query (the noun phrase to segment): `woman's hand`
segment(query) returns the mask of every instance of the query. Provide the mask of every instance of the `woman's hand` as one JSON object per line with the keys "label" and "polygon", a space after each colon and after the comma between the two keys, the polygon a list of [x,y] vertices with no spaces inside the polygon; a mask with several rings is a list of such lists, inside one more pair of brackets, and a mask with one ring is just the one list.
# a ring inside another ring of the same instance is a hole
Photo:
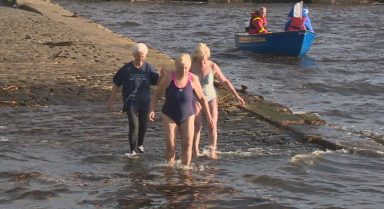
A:
{"label": "woman's hand", "polygon": [[243,100],[244,99],[239,96],[236,97],[238,98],[236,98],[242,107],[244,107],[245,103],[245,101]]}
{"label": "woman's hand", "polygon": [[150,111],[148,117],[149,121],[153,122],[155,117],[155,112],[154,111]]}
{"label": "woman's hand", "polygon": [[210,127],[211,128],[213,129],[215,125],[214,121],[212,117],[207,117],[207,120]]}

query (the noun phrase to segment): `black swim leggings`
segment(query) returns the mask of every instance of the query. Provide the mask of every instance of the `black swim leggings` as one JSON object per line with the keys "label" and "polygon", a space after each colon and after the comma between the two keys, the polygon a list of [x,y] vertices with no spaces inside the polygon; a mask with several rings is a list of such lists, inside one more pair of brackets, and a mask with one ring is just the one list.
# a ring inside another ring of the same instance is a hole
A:
{"label": "black swim leggings", "polygon": [[148,111],[147,109],[143,110],[138,110],[137,108],[133,107],[129,107],[125,109],[128,117],[129,126],[129,130],[128,137],[130,145],[131,151],[133,151],[137,152],[137,147],[143,145],[144,139],[146,133],[147,127],[147,123]]}

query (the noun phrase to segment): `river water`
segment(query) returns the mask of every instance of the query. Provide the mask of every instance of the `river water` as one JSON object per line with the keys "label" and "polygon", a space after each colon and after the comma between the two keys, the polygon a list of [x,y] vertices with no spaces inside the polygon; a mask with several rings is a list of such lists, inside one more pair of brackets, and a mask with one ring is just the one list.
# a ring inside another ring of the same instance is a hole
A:
{"label": "river water", "polygon": [[[299,142],[291,136],[262,122],[254,123],[255,118],[229,114],[225,121],[220,124],[220,160],[212,161],[204,158],[196,160],[192,169],[172,169],[165,166],[159,154],[163,151],[163,140],[158,135],[161,125],[152,127],[148,130],[147,151],[143,157],[132,159],[120,157],[126,148],[120,145],[126,144],[126,120],[125,116],[105,115],[103,106],[79,106],[74,109],[69,106],[55,106],[31,110],[26,107],[2,109],[2,113],[13,123],[3,122],[0,128],[4,134],[0,139],[2,145],[0,181],[1,190],[0,208],[141,208],[381,208],[384,203],[384,164],[382,155],[354,154],[344,150],[334,151],[323,150],[315,145]],[[211,47],[212,57],[236,86],[242,84],[248,86],[251,93],[262,95],[268,100],[276,101],[289,107],[294,111],[315,111],[333,127],[347,135],[354,135],[366,138],[383,137],[383,104],[384,80],[382,71],[384,26],[380,21],[384,5],[347,6],[309,5],[310,15],[318,37],[308,55],[303,58],[294,58],[262,55],[236,50],[233,41],[233,32],[241,30],[247,21],[249,11],[259,5],[245,4],[151,3],[134,3],[123,1],[64,1],[59,1],[64,7],[101,24],[112,30],[164,52],[173,57],[182,52],[190,52],[198,42],[205,42]],[[265,4],[268,9],[270,31],[282,31],[290,4]]]}

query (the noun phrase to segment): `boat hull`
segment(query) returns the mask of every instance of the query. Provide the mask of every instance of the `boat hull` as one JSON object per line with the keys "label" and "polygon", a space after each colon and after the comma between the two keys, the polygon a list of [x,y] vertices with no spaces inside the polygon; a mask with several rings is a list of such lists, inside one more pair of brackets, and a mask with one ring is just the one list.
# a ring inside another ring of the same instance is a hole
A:
{"label": "boat hull", "polygon": [[276,33],[262,34],[250,35],[246,33],[235,33],[235,44],[237,48],[263,54],[274,54],[292,56],[304,56],[310,49],[315,39],[316,35],[315,33],[307,31],[291,31],[287,32],[282,32]]}

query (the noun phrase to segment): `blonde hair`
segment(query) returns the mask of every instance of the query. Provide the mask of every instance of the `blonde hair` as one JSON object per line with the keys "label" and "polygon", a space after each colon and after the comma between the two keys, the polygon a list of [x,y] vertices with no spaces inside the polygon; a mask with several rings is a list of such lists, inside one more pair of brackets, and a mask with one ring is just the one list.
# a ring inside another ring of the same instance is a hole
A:
{"label": "blonde hair", "polygon": [[190,67],[191,63],[191,58],[189,54],[183,53],[177,57],[175,61],[176,69],[177,70],[178,68],[183,66],[184,65],[189,65]]}
{"label": "blonde hair", "polygon": [[139,54],[137,53],[144,54],[146,55],[148,52],[148,47],[143,43],[136,43],[132,48],[132,53],[135,54]]}
{"label": "blonde hair", "polygon": [[192,55],[193,59],[202,57],[207,56],[207,58],[210,58],[210,50],[208,46],[207,45],[203,43],[199,43],[196,47]]}

